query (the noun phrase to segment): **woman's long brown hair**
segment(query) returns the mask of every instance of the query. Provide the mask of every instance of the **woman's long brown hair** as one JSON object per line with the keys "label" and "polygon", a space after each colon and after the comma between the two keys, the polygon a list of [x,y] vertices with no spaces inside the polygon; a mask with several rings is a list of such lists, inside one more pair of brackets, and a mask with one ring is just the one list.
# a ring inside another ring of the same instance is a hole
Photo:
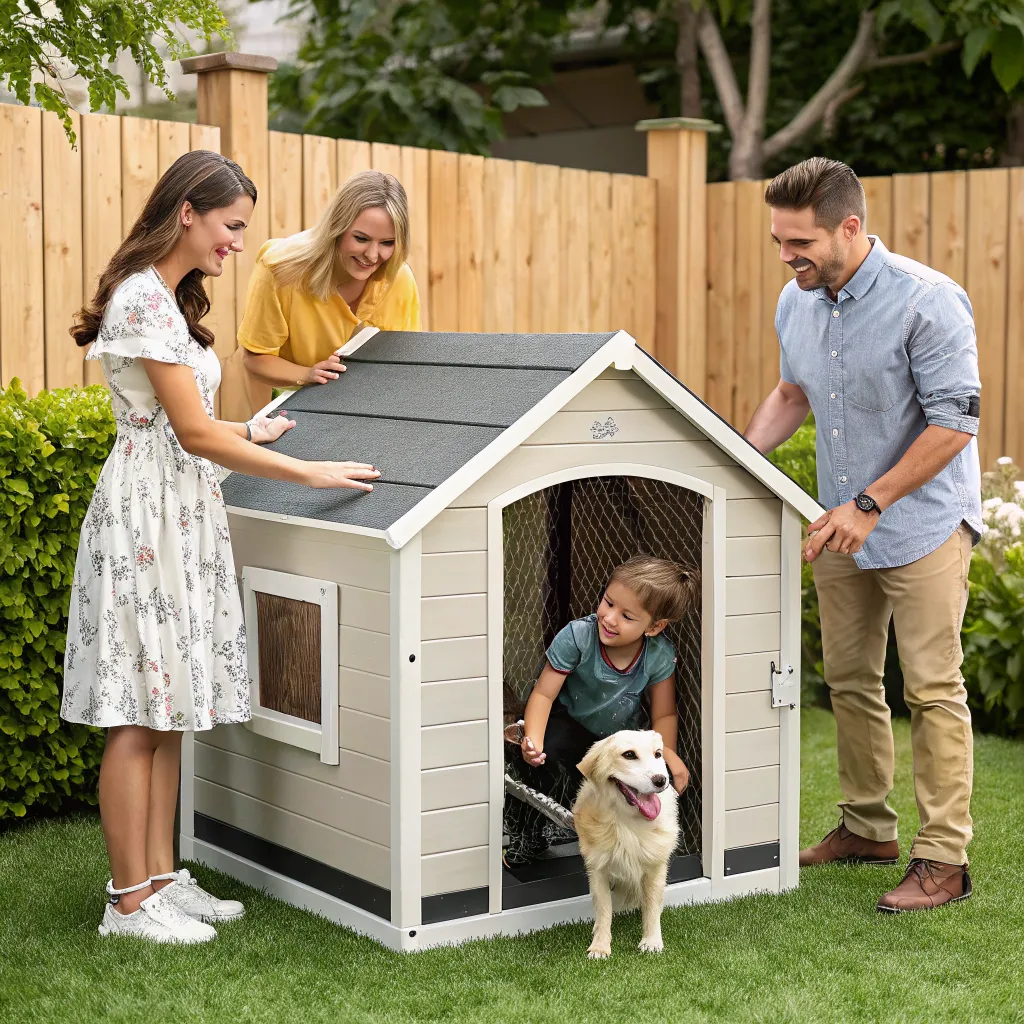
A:
{"label": "woman's long brown hair", "polygon": [[[102,273],[93,299],[78,312],[70,332],[79,346],[86,346],[96,340],[107,304],[117,287],[133,274],[146,270],[169,254],[178,242],[184,229],[179,214],[186,200],[199,215],[228,206],[245,193],[256,203],[257,189],[237,163],[213,151],[197,150],[180,156],[158,181],[136,221]],[[177,285],[175,297],[193,338],[205,347],[213,344],[214,333],[199,323],[211,307],[203,283],[205,275],[198,269],[192,269]]]}

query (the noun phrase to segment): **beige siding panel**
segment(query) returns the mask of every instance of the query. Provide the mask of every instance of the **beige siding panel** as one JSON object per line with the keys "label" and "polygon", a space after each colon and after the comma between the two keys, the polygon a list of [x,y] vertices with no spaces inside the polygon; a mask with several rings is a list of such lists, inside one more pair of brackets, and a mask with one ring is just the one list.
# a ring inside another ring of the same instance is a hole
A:
{"label": "beige siding panel", "polygon": [[437,769],[422,772],[421,800],[423,811],[462,806],[468,803],[482,803],[488,801],[489,774],[487,762],[482,763]]}
{"label": "beige siding panel", "polygon": [[701,468],[698,472],[694,473],[713,485],[726,488],[728,499],[755,499],[771,497],[771,492],[746,470],[736,465],[724,465],[720,467]]}
{"label": "beige siding panel", "polygon": [[388,804],[345,791],[214,747],[200,744],[195,750],[195,770],[197,778],[203,779],[353,835],[384,846],[389,846],[390,812]]}
{"label": "beige siding panel", "polygon": [[726,576],[743,577],[780,574],[781,570],[781,541],[777,535],[767,537],[735,537],[727,539],[726,550]]}
{"label": "beige siding panel", "polygon": [[387,719],[346,708],[339,716],[340,748],[384,760],[390,761],[390,723]]}
{"label": "beige siding panel", "polygon": [[771,576],[733,577],[726,579],[726,607],[728,615],[748,615],[757,613],[778,612],[781,608],[781,577],[776,575]]}
{"label": "beige siding panel", "polygon": [[487,721],[422,728],[421,751],[421,769],[430,769],[472,764],[487,760],[488,752]]}
{"label": "beige siding panel", "polygon": [[774,803],[765,805],[725,811],[725,849],[775,842],[779,840],[779,804]]}
{"label": "beige siding panel", "polygon": [[421,644],[422,659],[421,682],[425,683],[473,678],[487,675],[487,636],[477,636],[446,640],[427,641]]}
{"label": "beige siding panel", "polygon": [[637,378],[629,379],[607,379],[603,376],[590,384],[580,393],[563,407],[565,412],[603,412],[625,410],[670,409],[669,403],[645,382]]}
{"label": "beige siding panel", "polygon": [[780,771],[778,765],[758,768],[727,772],[725,778],[725,805],[726,811],[778,802],[780,794]]}
{"label": "beige siding panel", "polygon": [[390,639],[388,635],[342,625],[339,629],[339,664],[343,667],[387,677],[390,673]]}
{"label": "beige siding panel", "polygon": [[726,656],[770,652],[779,650],[781,639],[781,615],[777,613],[734,616],[726,615]]}
{"label": "beige siding panel", "polygon": [[377,675],[343,667],[339,671],[339,704],[342,709],[356,710],[382,718],[389,718],[390,680],[387,675]]}
{"label": "beige siding panel", "polygon": [[422,533],[422,548],[423,554],[463,551],[477,551],[486,549],[487,543],[486,533],[487,527],[485,508],[467,508],[465,509],[447,509],[442,512],[425,527]]}
{"label": "beige siding panel", "polygon": [[331,579],[338,583],[388,593],[390,584],[390,553],[384,542],[325,530],[259,521],[239,515],[229,515],[229,524],[233,551],[238,575],[246,565],[321,579]]}
{"label": "beige siding panel", "polygon": [[424,555],[422,559],[422,597],[431,597],[486,593],[486,551],[473,551]]}
{"label": "beige siding panel", "polygon": [[387,635],[390,631],[390,603],[389,594],[357,587],[344,586],[341,590],[340,608],[340,624]]}
{"label": "beige siding panel", "polygon": [[[456,499],[452,504],[461,507],[484,506],[493,498],[520,484],[550,473],[592,463],[619,462],[673,469],[704,479],[710,479],[713,474],[703,467],[718,467],[715,477],[723,471],[740,474],[736,480],[737,486],[744,485],[747,491],[759,487],[746,471],[737,469],[727,454],[710,442],[676,442],[589,444],[565,444],[541,446],[521,446],[513,451],[498,465]],[[762,496],[755,491],[741,496]]]}
{"label": "beige siding panel", "polygon": [[729,656],[725,660],[726,693],[734,693],[761,690],[770,690],[771,683],[770,676],[772,661],[778,668],[780,661],[779,650],[771,652]]}
{"label": "beige siding panel", "polygon": [[267,840],[384,887],[390,885],[390,855],[387,847],[358,838],[323,824],[203,780],[195,780],[195,802],[196,810]]}
{"label": "beige siding panel", "polygon": [[771,692],[766,690],[739,693],[726,695],[726,708],[725,721],[727,733],[742,732],[764,729],[773,729],[779,726],[780,709],[772,709],[771,704]]}
{"label": "beige siding panel", "polygon": [[461,637],[486,633],[487,599],[486,594],[476,594],[428,598],[422,599],[421,639],[426,641]]}
{"label": "beige siding panel", "polygon": [[422,684],[422,725],[429,726],[477,721],[487,716],[487,679],[484,677],[451,681],[435,682]]}
{"label": "beige siding panel", "polygon": [[726,771],[729,771],[780,764],[780,730],[776,728],[726,734]]}
{"label": "beige siding panel", "polygon": [[[206,745],[241,755],[284,770],[387,803],[390,798],[389,778],[390,770],[388,761],[341,750],[339,766],[327,765],[319,760],[318,754],[304,750],[257,735],[241,725],[220,727],[196,735],[196,747]],[[342,710],[342,717],[349,712]]]}
{"label": "beige siding panel", "polygon": [[483,846],[471,849],[422,857],[421,896],[427,896],[488,885],[488,846]]}
{"label": "beige siding panel", "polygon": [[597,440],[606,446],[629,442],[701,441],[704,435],[686,419],[673,409],[651,409],[592,412],[558,412],[523,443],[528,446],[556,444],[592,444]]}
{"label": "beige siding panel", "polygon": [[728,537],[757,537],[779,535],[781,531],[781,521],[782,501],[773,497],[756,499],[731,499],[727,501],[726,530]]}
{"label": "beige siding panel", "polygon": [[609,367],[598,375],[598,380],[638,380],[639,378],[633,370],[619,370],[613,367]]}
{"label": "beige siding panel", "polygon": [[485,845],[488,840],[488,803],[426,812],[421,815],[422,827],[421,835],[422,853],[428,855],[460,850]]}

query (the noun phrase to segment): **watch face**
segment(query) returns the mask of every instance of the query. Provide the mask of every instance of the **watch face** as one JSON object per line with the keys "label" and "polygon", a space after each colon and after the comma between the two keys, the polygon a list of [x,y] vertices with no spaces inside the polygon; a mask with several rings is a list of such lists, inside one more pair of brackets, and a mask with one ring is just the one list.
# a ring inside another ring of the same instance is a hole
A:
{"label": "watch face", "polygon": [[875,502],[868,495],[857,495],[856,502],[859,508],[864,511],[870,511],[875,508]]}

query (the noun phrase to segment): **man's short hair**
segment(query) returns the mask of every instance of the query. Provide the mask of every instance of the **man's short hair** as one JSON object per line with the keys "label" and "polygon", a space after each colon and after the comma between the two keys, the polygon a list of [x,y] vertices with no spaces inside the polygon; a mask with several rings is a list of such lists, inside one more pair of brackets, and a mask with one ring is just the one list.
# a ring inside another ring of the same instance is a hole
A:
{"label": "man's short hair", "polygon": [[816,225],[834,232],[847,217],[855,215],[860,218],[862,228],[866,227],[866,202],[863,186],[851,168],[842,162],[822,157],[812,157],[789,168],[774,178],[765,191],[765,202],[770,207],[799,210],[812,208]]}

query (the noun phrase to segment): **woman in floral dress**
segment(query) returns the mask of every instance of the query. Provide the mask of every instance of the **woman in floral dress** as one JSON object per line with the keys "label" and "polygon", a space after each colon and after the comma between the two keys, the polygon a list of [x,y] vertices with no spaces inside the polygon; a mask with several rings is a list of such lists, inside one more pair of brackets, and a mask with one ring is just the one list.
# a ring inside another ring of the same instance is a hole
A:
{"label": "woman in floral dress", "polygon": [[371,489],[378,472],[364,463],[303,461],[258,447],[295,426],[284,414],[235,424],[214,419],[213,399],[221,374],[211,331],[199,323],[210,307],[202,280],[221,275],[225,258],[242,250],[242,237],[256,201],[256,189],[238,165],[216,153],[196,150],[179,158],[158,182],[139,218],[101,276],[95,298],[78,314],[72,333],[79,345],[90,347],[87,358],[101,360],[119,430],[114,447],[103,468],[82,528],[69,612],[62,718],[108,729],[99,782],[100,813],[112,872],[100,934],[134,934],[159,942],[202,942],[216,936],[210,922],[241,917],[243,905],[207,894],[185,870],[173,872],[173,835],[182,734],[250,718],[244,630],[218,468],[315,486]]}

